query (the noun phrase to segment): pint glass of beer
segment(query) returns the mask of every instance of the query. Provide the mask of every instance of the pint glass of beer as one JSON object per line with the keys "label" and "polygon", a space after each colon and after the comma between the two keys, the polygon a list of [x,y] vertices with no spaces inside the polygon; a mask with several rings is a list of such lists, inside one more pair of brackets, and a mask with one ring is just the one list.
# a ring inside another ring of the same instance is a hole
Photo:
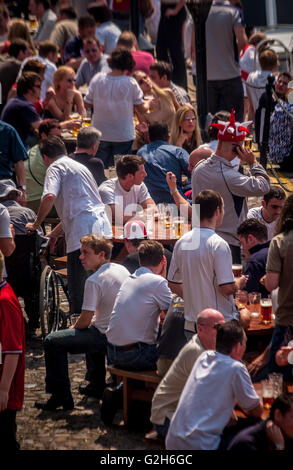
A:
{"label": "pint glass of beer", "polygon": [[234,264],[232,265],[232,269],[235,279],[236,277],[240,277],[242,276],[243,268],[241,264]]}
{"label": "pint glass of beer", "polygon": [[246,137],[244,143],[245,148],[250,149],[251,151],[252,145],[252,138],[250,137]]}
{"label": "pint glass of beer", "polygon": [[261,298],[260,302],[261,310],[261,319],[264,324],[267,324],[271,322],[272,310],[272,302],[270,298]]}
{"label": "pint glass of beer", "polygon": [[260,383],[262,384],[262,393],[263,407],[267,409],[270,409],[273,403],[274,399],[274,392],[272,382],[271,384],[270,380],[264,380]]}
{"label": "pint glass of beer", "polygon": [[180,238],[184,233],[184,219],[181,217],[177,217],[173,219],[173,225],[175,238]]}
{"label": "pint glass of beer", "polygon": [[253,317],[259,317],[260,315],[260,304],[261,294],[257,292],[253,292],[248,294],[249,304],[251,315]]}

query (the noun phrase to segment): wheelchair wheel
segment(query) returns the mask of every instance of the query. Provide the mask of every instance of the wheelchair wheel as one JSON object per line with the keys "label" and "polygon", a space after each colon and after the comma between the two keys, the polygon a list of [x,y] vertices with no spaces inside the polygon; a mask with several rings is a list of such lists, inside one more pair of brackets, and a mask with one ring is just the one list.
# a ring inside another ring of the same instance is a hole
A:
{"label": "wheelchair wheel", "polygon": [[40,318],[42,334],[43,338],[44,338],[50,333],[58,330],[62,328],[64,324],[64,316],[59,307],[60,303],[58,281],[55,273],[50,266],[46,266],[43,271],[41,276],[40,285],[40,301],[39,305],[40,309]]}

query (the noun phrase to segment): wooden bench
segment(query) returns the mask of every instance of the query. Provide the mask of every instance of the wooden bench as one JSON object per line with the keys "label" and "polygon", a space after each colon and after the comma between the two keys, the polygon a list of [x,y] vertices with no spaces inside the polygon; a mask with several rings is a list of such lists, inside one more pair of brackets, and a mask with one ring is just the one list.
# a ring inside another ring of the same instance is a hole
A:
{"label": "wooden bench", "polygon": [[[150,402],[151,401],[157,385],[160,382],[161,378],[157,375],[156,371],[131,371],[119,369],[108,365],[107,369],[110,374],[116,377],[117,383],[123,382],[123,412],[124,424],[127,425],[128,423],[128,405],[131,400],[135,400],[144,401]],[[139,389],[135,388],[135,383],[132,381],[140,381],[144,382],[146,386],[145,389]]]}

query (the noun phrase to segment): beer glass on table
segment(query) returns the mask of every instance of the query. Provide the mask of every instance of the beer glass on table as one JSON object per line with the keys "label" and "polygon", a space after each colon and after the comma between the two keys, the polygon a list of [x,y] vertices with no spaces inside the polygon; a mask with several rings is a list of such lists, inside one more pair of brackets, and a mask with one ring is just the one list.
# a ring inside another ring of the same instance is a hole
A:
{"label": "beer glass on table", "polygon": [[260,302],[261,312],[260,310],[262,324],[263,323],[266,324],[268,324],[271,322],[272,318],[272,302],[270,297],[266,298],[261,298]]}
{"label": "beer glass on table", "polygon": [[243,290],[238,290],[236,293],[235,297],[235,301],[238,308],[239,309],[243,308],[247,308],[248,302],[248,292]]}
{"label": "beer glass on table", "polygon": [[257,292],[252,292],[248,294],[249,307],[250,311],[252,317],[256,318],[260,317],[260,306],[261,294]]}
{"label": "beer glass on table", "polygon": [[183,217],[175,217],[173,220],[173,224],[174,234],[175,238],[180,238],[184,233],[184,221]]}
{"label": "beer glass on table", "polygon": [[270,380],[264,380],[261,382],[262,386],[262,393],[263,407],[266,409],[270,409],[273,403],[274,399],[274,392],[273,385]]}

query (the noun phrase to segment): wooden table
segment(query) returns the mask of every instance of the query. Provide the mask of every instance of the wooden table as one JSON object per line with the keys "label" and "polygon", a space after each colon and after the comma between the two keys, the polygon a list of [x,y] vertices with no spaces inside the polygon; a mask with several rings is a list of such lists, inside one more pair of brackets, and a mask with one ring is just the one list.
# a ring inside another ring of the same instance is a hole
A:
{"label": "wooden table", "polygon": [[247,335],[272,335],[274,329],[274,325],[275,325],[273,320],[268,324],[263,324],[259,318],[252,317],[250,321],[250,323],[249,327],[246,331]]}
{"label": "wooden table", "polygon": [[[174,245],[179,237],[175,237],[173,228],[167,228],[159,221],[155,219],[153,231],[148,233],[149,239],[152,239],[162,243],[164,245]],[[116,226],[112,225],[113,237],[113,242],[119,243],[123,243],[123,226]],[[191,224],[185,224],[184,233],[185,233],[191,230]]]}

